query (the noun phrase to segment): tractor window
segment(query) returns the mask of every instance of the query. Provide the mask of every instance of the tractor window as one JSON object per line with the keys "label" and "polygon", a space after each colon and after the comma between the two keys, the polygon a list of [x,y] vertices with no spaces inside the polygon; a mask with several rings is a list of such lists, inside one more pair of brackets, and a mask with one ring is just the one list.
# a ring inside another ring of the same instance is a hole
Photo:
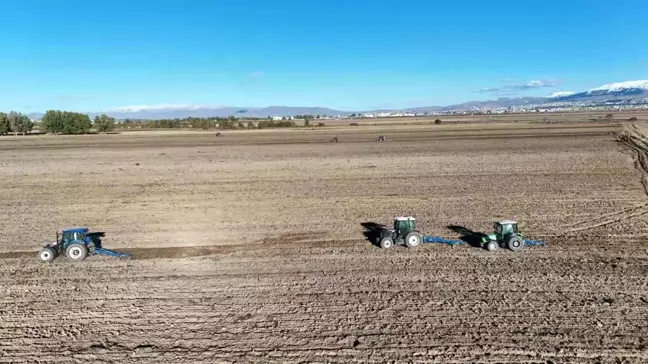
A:
{"label": "tractor window", "polygon": [[502,226],[502,234],[505,235],[513,234],[515,229],[514,230],[513,225],[509,224]]}
{"label": "tractor window", "polygon": [[397,231],[401,231],[405,230],[406,226],[406,222],[401,220],[400,219],[397,223],[397,227],[396,229]]}
{"label": "tractor window", "polygon": [[400,232],[405,231],[409,231],[410,229],[410,221],[404,220],[396,220],[395,223],[395,230]]}
{"label": "tractor window", "polygon": [[66,243],[73,240],[73,234],[70,232],[64,232],[62,238],[63,242],[67,242]]}
{"label": "tractor window", "polygon": [[495,233],[499,235],[500,234],[502,233],[502,225],[498,224],[495,224]]}
{"label": "tractor window", "polygon": [[512,225],[512,232],[515,234],[519,234],[519,230],[517,225]]}

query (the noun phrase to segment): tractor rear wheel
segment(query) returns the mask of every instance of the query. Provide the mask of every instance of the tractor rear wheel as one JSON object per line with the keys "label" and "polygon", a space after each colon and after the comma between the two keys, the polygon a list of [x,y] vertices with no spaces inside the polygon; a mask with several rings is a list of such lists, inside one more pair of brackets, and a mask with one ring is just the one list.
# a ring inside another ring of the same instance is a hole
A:
{"label": "tractor rear wheel", "polygon": [[43,262],[49,263],[53,261],[56,257],[56,250],[49,247],[45,247],[40,250],[39,255],[39,259]]}
{"label": "tractor rear wheel", "polygon": [[486,245],[486,249],[489,251],[495,251],[499,249],[499,245],[497,241],[490,240]]}
{"label": "tractor rear wheel", "polygon": [[516,252],[522,250],[524,246],[524,241],[518,236],[513,236],[509,238],[507,245],[509,249]]}
{"label": "tractor rear wheel", "polygon": [[66,250],[66,254],[68,258],[74,261],[80,261],[84,260],[87,256],[88,255],[88,251],[87,247],[83,244],[77,243],[67,246],[69,247]]}
{"label": "tractor rear wheel", "polygon": [[415,232],[410,232],[410,233],[406,235],[405,242],[406,246],[409,248],[414,248],[420,245],[422,240],[421,235]]}
{"label": "tractor rear wheel", "polygon": [[393,247],[394,243],[391,237],[385,237],[380,240],[380,247],[384,249],[388,249]]}

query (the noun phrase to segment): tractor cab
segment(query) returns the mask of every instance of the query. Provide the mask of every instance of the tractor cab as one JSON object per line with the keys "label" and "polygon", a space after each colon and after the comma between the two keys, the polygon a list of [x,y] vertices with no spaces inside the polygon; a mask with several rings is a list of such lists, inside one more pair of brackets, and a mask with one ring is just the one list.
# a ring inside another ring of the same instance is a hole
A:
{"label": "tractor cab", "polygon": [[60,240],[57,232],[57,240],[62,246],[64,248],[70,243],[74,241],[85,241],[86,234],[89,232],[89,228],[74,228],[70,229],[66,229],[61,232]]}
{"label": "tractor cab", "polygon": [[394,220],[394,230],[398,236],[404,236],[410,232],[416,230],[416,222],[415,218],[411,217],[396,217]]}
{"label": "tractor cab", "polygon": [[516,235],[520,233],[519,232],[518,225],[516,221],[508,220],[504,220],[494,223],[494,231],[496,235],[498,240],[502,241],[505,240],[512,235]]}

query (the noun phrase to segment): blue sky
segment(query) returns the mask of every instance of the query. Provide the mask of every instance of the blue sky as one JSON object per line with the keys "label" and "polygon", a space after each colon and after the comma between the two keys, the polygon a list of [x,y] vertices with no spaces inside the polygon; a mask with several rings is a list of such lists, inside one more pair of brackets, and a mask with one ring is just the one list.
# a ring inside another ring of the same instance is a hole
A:
{"label": "blue sky", "polygon": [[220,106],[323,106],[346,110],[440,105],[505,96],[543,96],[558,91],[579,91],[615,81],[648,79],[648,4],[643,0],[490,0],[417,1],[349,0],[248,0],[122,1],[20,0],[0,3],[0,110],[39,111],[55,108],[83,111],[96,111],[132,105],[189,104]]}

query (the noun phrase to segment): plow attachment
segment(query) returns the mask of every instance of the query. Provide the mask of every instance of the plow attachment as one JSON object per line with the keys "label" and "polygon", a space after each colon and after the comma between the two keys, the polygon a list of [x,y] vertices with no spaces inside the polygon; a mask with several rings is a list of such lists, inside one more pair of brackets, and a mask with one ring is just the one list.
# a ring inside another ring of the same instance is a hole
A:
{"label": "plow attachment", "polygon": [[532,240],[525,240],[524,242],[526,246],[546,246],[546,244],[544,241]]}
{"label": "plow attachment", "polygon": [[126,253],[122,253],[107,249],[103,248],[96,248],[95,250],[95,254],[98,255],[110,256],[113,257],[131,259],[132,255]]}
{"label": "plow attachment", "polygon": [[[459,240],[446,239],[446,238],[434,236],[424,236],[423,241],[425,243],[432,243],[445,244],[453,246],[460,245],[465,245],[466,242]],[[524,246],[546,246],[546,243],[544,241],[534,240],[524,240]]]}
{"label": "plow attachment", "polygon": [[447,244],[453,246],[466,244],[464,241],[460,240],[452,240],[440,237],[432,236],[424,236],[423,240],[425,244],[426,243],[432,243]]}

